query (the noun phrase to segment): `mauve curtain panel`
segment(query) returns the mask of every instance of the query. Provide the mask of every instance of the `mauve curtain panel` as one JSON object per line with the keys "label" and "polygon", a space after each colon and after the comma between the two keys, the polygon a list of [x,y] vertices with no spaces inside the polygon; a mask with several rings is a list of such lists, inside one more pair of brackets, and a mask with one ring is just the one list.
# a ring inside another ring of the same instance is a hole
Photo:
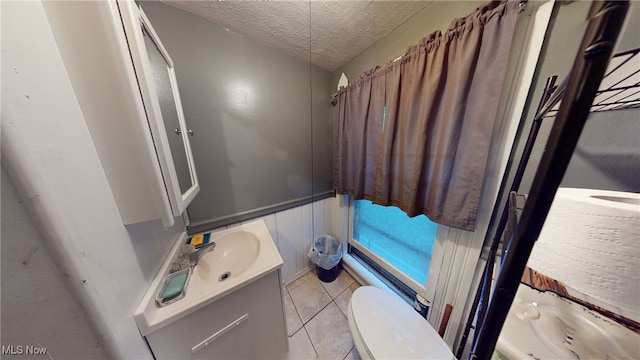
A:
{"label": "mauve curtain panel", "polygon": [[435,32],[421,40],[419,44],[410,47],[400,60],[370,70],[354,83],[339,91],[334,123],[334,187],[338,193],[351,195],[356,199],[367,199],[381,205],[399,207],[410,216],[424,214],[432,220],[441,224],[470,231],[474,230],[492,131],[507,66],[518,10],[518,1],[496,2],[486,3],[467,17],[455,19],[445,33]]}

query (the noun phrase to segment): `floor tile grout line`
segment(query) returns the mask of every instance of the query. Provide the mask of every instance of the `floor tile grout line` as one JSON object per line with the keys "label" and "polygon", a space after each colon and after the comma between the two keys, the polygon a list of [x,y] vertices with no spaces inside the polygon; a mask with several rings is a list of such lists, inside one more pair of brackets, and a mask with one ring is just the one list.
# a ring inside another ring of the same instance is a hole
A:
{"label": "floor tile grout line", "polygon": [[[302,329],[304,329],[306,335],[318,359],[319,356],[317,348],[316,350],[316,345],[311,338],[308,331],[307,326],[312,320],[333,303],[335,304],[341,314],[348,320],[348,316],[340,307],[336,301],[341,296],[355,284],[361,285],[354,279],[334,297],[329,292],[321,281],[315,277],[309,275],[309,278],[298,284],[294,288],[290,289],[286,288],[287,295],[289,295],[295,311],[300,320],[301,320],[302,326],[295,331],[289,338],[294,336]],[[309,319],[305,322],[303,322],[297,306],[293,298],[290,293],[290,291],[308,282],[312,278],[316,280],[324,291],[329,297],[330,301],[326,304]],[[355,349],[355,343],[348,352],[342,358],[342,360],[346,359]]]}
{"label": "floor tile grout line", "polygon": [[344,357],[342,360],[345,360],[349,355],[350,354],[354,351],[355,347],[355,344],[354,344]]}
{"label": "floor tile grout line", "polygon": [[345,318],[346,319],[348,320],[348,318],[347,314],[343,314],[345,313],[341,310],[339,305],[333,301],[340,312]]}
{"label": "floor tile grout line", "polygon": [[[302,318],[299,313],[295,304],[295,302],[291,296],[289,295],[292,304],[297,316],[300,319],[301,327],[299,328],[290,336],[288,337],[291,337],[297,333],[300,329],[304,327],[304,323],[302,322]],[[286,317],[286,314],[285,315]]]}
{"label": "floor tile grout line", "polygon": [[355,283],[355,279],[353,282],[349,284],[346,288],[342,289],[334,298],[325,288],[325,290],[328,294],[333,300],[337,299],[339,297]]}
{"label": "floor tile grout line", "polygon": [[301,330],[305,327],[303,326],[302,326],[295,331],[294,332],[294,333],[288,336],[290,338],[294,336]]}
{"label": "floor tile grout line", "polygon": [[[306,273],[300,277],[289,284],[284,286],[286,290],[290,292],[296,288],[297,288],[313,278],[317,279],[318,281],[326,292],[329,293],[329,291],[325,288],[324,283],[325,282],[320,281],[316,276],[308,275],[313,273],[312,269],[310,271]],[[309,278],[301,282],[294,287],[292,289],[288,287],[294,284],[305,276],[308,276]],[[347,288],[351,286],[354,282],[357,282],[352,276],[347,273],[347,275],[351,278],[351,282],[347,287]]]}
{"label": "floor tile grout line", "polygon": [[306,328],[306,327],[303,326],[302,329],[304,329],[305,332],[309,341],[311,344],[315,354],[316,358],[319,358],[319,354],[314,343],[309,334]]}
{"label": "floor tile grout line", "polygon": [[290,284],[286,285],[285,284],[285,288],[289,291],[293,290],[297,288],[308,281],[312,278],[311,276],[307,279],[301,282],[294,287],[290,289],[288,287],[292,285],[298,281],[299,280],[308,275],[311,272],[308,272],[292,282]]}
{"label": "floor tile grout line", "polygon": [[[304,327],[304,325],[310,321],[326,307],[330,302],[326,304],[318,311],[313,315],[305,322],[302,318],[299,311],[298,310],[294,298],[293,300],[293,296],[291,296],[291,299],[294,306],[294,308],[300,319],[303,327]],[[331,298],[330,294],[327,293],[330,299]]]}
{"label": "floor tile grout line", "polygon": [[[295,301],[291,295],[292,302],[297,313],[300,318],[302,323],[303,323],[303,326],[310,321],[327,306],[334,300],[331,296],[321,284],[320,284],[322,289],[329,298],[331,301],[325,305],[305,322],[299,312],[295,303]],[[308,281],[310,280],[306,280],[305,283]],[[318,282],[320,282],[319,279]]]}
{"label": "floor tile grout line", "polygon": [[[303,327],[305,326],[326,308],[334,301],[332,300],[325,305],[318,311],[308,320],[305,322],[303,322]],[[337,307],[337,304],[336,305]]]}
{"label": "floor tile grout line", "polygon": [[[331,300],[333,300],[337,299],[341,294],[342,296],[342,293],[348,289],[348,287],[344,289],[340,292],[340,293],[335,296],[335,297],[329,293],[328,295],[333,299]],[[328,294],[328,291],[327,292]]]}
{"label": "floor tile grout line", "polygon": [[348,314],[345,314],[344,312],[336,302],[336,307],[337,305],[339,310],[347,319],[348,321]]}
{"label": "floor tile grout line", "polygon": [[[352,282],[344,289],[334,298],[332,299],[334,300],[341,296],[344,292],[350,288],[356,281],[355,280]],[[329,294],[330,296],[332,295],[330,294]]]}
{"label": "floor tile grout line", "polygon": [[[289,290],[292,290],[296,288],[305,283],[311,279],[316,277],[315,271],[313,269],[309,269],[307,272],[297,278],[293,281],[292,281],[284,287],[288,287],[294,284],[296,284],[296,286]],[[306,277],[308,278],[302,282],[301,280]],[[297,284],[295,283],[300,282]]]}
{"label": "floor tile grout line", "polygon": [[[339,310],[342,315],[348,320],[348,317],[344,314],[340,308],[334,300],[332,300],[319,311],[300,328],[304,329],[313,347],[317,357],[319,357],[319,355],[316,349],[316,346],[310,336],[306,327],[307,324],[317,316],[326,308],[333,302]],[[343,360],[352,352],[355,346],[355,343],[351,348],[345,355],[342,359]]]}
{"label": "floor tile grout line", "polygon": [[[334,298],[323,288],[327,294],[331,299],[331,301],[326,304],[312,316],[306,322],[302,320],[302,317],[299,312],[292,296],[291,297],[292,302],[294,306],[294,308],[300,319],[303,327],[308,323],[328,306],[333,302],[338,308],[341,313],[347,318],[347,314],[344,314],[344,311],[338,305],[335,301],[341,295],[353,285],[353,284],[357,282],[355,280],[348,285],[341,293]],[[308,281],[307,279],[305,282]]]}

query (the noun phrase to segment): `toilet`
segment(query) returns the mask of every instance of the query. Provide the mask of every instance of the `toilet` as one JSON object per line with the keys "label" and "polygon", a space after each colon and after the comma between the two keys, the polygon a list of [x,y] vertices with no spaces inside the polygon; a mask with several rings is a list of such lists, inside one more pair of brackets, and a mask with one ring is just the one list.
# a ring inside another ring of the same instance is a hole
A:
{"label": "toilet", "polygon": [[409,305],[394,295],[372,286],[364,286],[357,289],[353,294],[348,307],[348,320],[353,339],[361,359],[456,359],[451,351],[443,340],[424,318]]}

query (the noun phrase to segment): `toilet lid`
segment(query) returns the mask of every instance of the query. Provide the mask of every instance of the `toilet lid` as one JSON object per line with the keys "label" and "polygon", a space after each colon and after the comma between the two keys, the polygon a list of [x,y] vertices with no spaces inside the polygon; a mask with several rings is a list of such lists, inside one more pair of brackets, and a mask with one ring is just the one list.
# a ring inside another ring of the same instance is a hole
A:
{"label": "toilet lid", "polygon": [[423,318],[410,306],[392,294],[371,286],[364,286],[357,289],[353,294],[351,300],[351,309],[358,332],[370,354],[377,359],[455,359],[447,345],[427,321]]}

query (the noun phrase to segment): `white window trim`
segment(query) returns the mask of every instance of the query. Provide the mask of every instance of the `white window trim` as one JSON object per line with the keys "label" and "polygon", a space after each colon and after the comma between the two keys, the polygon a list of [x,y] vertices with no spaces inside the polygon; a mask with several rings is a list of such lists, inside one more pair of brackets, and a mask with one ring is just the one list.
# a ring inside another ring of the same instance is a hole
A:
{"label": "white window trim", "polygon": [[351,236],[349,244],[354,247],[360,251],[373,260],[398,279],[410,288],[423,296],[426,294],[426,288],[425,284],[421,284],[403,272],[395,266],[386,260],[379,256],[374,252],[369,249],[355,238]]}

